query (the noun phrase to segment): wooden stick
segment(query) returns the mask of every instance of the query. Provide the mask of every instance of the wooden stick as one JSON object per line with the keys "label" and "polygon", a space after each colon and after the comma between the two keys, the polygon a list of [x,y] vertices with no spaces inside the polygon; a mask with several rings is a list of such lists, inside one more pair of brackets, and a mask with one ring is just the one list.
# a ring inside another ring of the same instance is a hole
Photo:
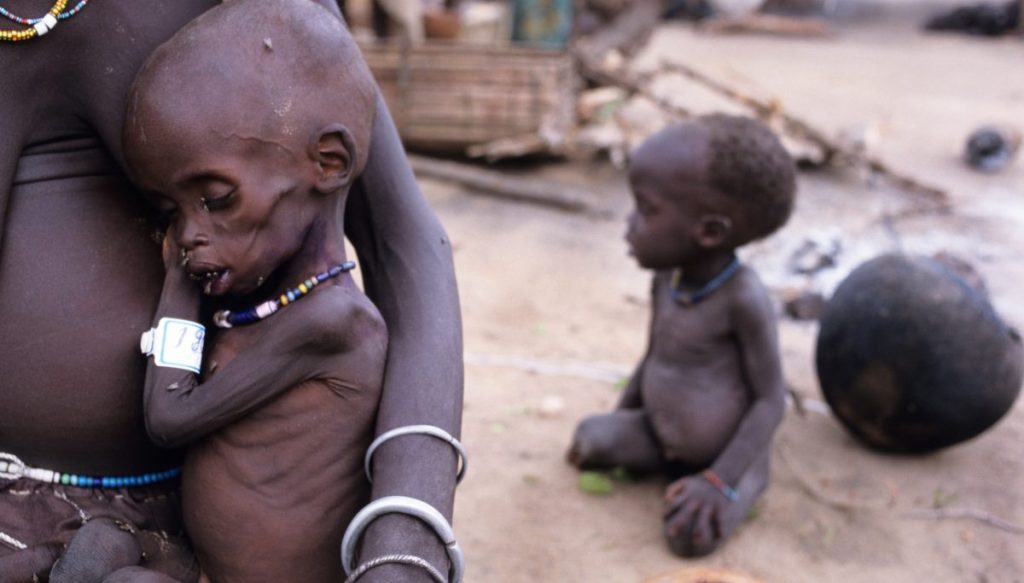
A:
{"label": "wooden stick", "polygon": [[[794,477],[807,494],[822,504],[844,511],[880,511],[891,512],[891,504],[875,504],[841,499],[818,488],[812,479],[799,469],[790,456],[788,449],[781,442],[774,447],[779,457],[789,468]],[[898,512],[899,517],[913,519],[965,519],[974,520],[995,528],[1016,534],[1024,534],[1024,527],[999,517],[989,512],[974,508],[949,508],[925,509],[915,509]]]}
{"label": "wooden stick", "polygon": [[582,53],[576,53],[580,64],[580,69],[583,76],[597,84],[619,87],[627,92],[627,97],[638,95],[650,101],[667,113],[683,119],[693,117],[693,113],[684,107],[668,100],[653,93],[647,86],[650,76],[643,76],[621,71],[614,71],[601,67],[596,59]]}
{"label": "wooden stick", "polygon": [[[946,211],[949,207],[948,195],[945,191],[893,170],[881,160],[842,146],[827,137],[825,133],[799,118],[784,112],[780,103],[774,100],[769,102],[753,97],[710,78],[688,66],[674,62],[662,64],[664,70],[681,74],[688,78],[705,86],[712,90],[749,108],[759,117],[767,121],[778,120],[787,134],[811,144],[822,151],[824,164],[834,164],[842,160],[856,166],[866,167],[869,171],[883,178],[894,186],[924,199],[927,203],[928,209],[917,209],[906,214],[915,214],[919,210]],[[639,95],[649,100],[665,112],[683,119],[694,116],[690,110],[655,94],[650,89],[648,83],[650,76],[642,76],[620,71],[613,71],[600,67],[594,59],[582,53],[577,53],[582,74],[595,83],[617,86],[627,91],[630,96]]]}
{"label": "wooden stick", "polygon": [[589,193],[579,188],[532,178],[524,178],[509,176],[497,171],[462,163],[442,160],[416,155],[409,155],[409,161],[416,175],[457,183],[467,187],[469,191],[555,208],[566,211],[601,214],[588,203]]}
{"label": "wooden stick", "polygon": [[840,498],[817,487],[813,480],[793,461],[789,454],[788,449],[783,443],[776,443],[775,450],[778,456],[789,468],[791,473],[803,490],[818,502],[841,511],[883,511],[888,509],[890,505],[849,500]]}
{"label": "wooden stick", "polygon": [[807,122],[783,111],[780,103],[776,100],[766,101],[753,97],[713,79],[684,64],[676,62],[663,62],[662,68],[667,71],[677,73],[749,108],[764,120],[780,120],[783,131],[796,138],[808,141],[822,150],[826,164],[844,160],[856,166],[865,167],[894,186],[908,192],[922,197],[939,210],[947,208],[949,204],[947,193],[942,189],[924,183],[912,177],[896,172],[881,160],[843,146],[828,138],[825,133]]}
{"label": "wooden stick", "polygon": [[520,157],[530,154],[535,154],[549,152],[552,148],[538,133],[530,133],[524,135],[496,140],[487,143],[470,146],[466,149],[466,155],[471,158],[483,158],[490,162],[494,162],[500,159],[514,157]]}
{"label": "wooden stick", "polygon": [[802,120],[783,112],[781,104],[777,100],[767,101],[751,96],[711,78],[684,64],[676,62],[663,62],[662,67],[664,71],[680,74],[689,79],[712,90],[716,93],[739,103],[750,109],[759,117],[765,120],[779,120],[783,130],[795,137],[809,142],[820,149],[824,156],[824,163],[830,163],[835,155],[842,149],[823,133]]}
{"label": "wooden stick", "polygon": [[833,32],[826,22],[820,19],[812,18],[799,18],[757,13],[753,13],[737,18],[711,18],[701,28],[709,33],[722,34],[750,32],[771,34],[787,36],[812,37],[822,37],[831,36]]}
{"label": "wooden stick", "polygon": [[904,512],[900,515],[908,518],[929,519],[969,519],[978,521],[998,529],[1017,534],[1024,534],[1024,527],[1001,518],[983,510],[972,508],[940,508],[928,510],[924,509]]}

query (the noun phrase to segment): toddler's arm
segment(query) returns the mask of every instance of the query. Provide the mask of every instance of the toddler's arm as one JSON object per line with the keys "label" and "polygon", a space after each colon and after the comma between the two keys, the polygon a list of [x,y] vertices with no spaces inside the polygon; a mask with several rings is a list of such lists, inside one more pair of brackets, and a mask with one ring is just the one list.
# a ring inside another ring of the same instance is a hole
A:
{"label": "toddler's arm", "polygon": [[[320,290],[318,298],[309,298],[288,307],[287,311],[261,323],[262,337],[199,385],[198,375],[184,369],[156,366],[152,358],[148,360],[144,396],[144,405],[147,428],[153,440],[160,445],[173,446],[187,443],[228,424],[258,408],[287,389],[303,381],[330,376],[332,359],[345,352],[347,332],[351,327],[352,310],[347,302],[332,302],[332,309],[323,309],[323,294],[330,290]],[[168,270],[154,325],[164,316],[198,321],[200,297],[195,284],[180,267],[173,265]]]}
{"label": "toddler's arm", "polygon": [[[736,431],[710,468],[711,473],[686,476],[670,484],[665,493],[667,534],[682,545],[683,552],[701,554],[711,551],[721,538],[727,535],[756,497],[757,492],[742,492],[742,478],[751,471],[755,462],[767,455],[772,435],[782,418],[784,403],[784,392],[774,315],[769,297],[753,272],[745,270],[737,276],[738,287],[731,299],[730,319],[738,343],[744,377],[752,394],[751,402]],[[752,484],[767,479],[767,475],[755,477]]]}
{"label": "toddler's arm", "polygon": [[743,273],[731,312],[731,316],[740,348],[741,363],[752,394],[752,401],[735,434],[710,468],[727,483],[735,485],[758,455],[763,453],[784,413],[784,384],[779,353],[775,316],[769,296],[753,272]]}

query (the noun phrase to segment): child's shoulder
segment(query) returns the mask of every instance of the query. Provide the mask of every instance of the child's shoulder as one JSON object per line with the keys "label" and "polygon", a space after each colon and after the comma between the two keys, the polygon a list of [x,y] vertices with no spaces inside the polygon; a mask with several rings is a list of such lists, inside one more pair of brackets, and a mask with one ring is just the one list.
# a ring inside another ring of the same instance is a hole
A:
{"label": "child's shoulder", "polygon": [[324,287],[303,300],[304,308],[300,314],[296,314],[296,324],[303,326],[309,335],[317,340],[317,344],[326,349],[340,351],[371,340],[379,340],[387,336],[386,328],[383,317],[372,302],[354,285],[333,285]]}
{"label": "child's shoulder", "polygon": [[767,296],[768,292],[756,270],[746,264],[741,263],[733,277],[734,284],[732,287],[734,294],[745,295],[753,294]]}
{"label": "child's shoulder", "polygon": [[737,313],[746,316],[755,316],[763,318],[769,317],[774,318],[774,310],[770,294],[755,270],[749,266],[744,264],[735,273],[731,285],[727,286],[729,303],[732,310]]}

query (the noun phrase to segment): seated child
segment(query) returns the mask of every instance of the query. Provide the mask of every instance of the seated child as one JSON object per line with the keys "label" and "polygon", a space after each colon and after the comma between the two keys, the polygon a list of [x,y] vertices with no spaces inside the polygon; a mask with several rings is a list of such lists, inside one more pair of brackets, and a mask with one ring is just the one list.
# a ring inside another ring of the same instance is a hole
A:
{"label": "seated child", "polygon": [[790,216],[795,192],[795,166],[769,129],[752,119],[712,114],[664,130],[645,141],[633,155],[628,173],[636,208],[628,219],[627,243],[640,266],[655,270],[652,292],[652,322],[647,353],[635,371],[615,412],[588,417],[577,426],[568,460],[579,467],[622,467],[639,472],[667,472],[673,479],[665,493],[665,534],[672,551],[685,557],[711,553],[737,527],[768,482],[771,438],[784,413],[784,391],[772,303],[754,271],[738,262],[735,249],[778,230]]}
{"label": "seated child", "polygon": [[[139,73],[129,97],[124,137],[131,177],[166,211],[169,226],[163,249],[167,275],[154,322],[168,318],[207,322],[208,337],[198,325],[173,321],[157,326],[147,371],[144,402],[148,431],[159,444],[189,444],[182,475],[183,518],[199,559],[203,582],[285,581],[333,583],[344,579],[338,551],[346,525],[369,498],[369,484],[362,470],[363,456],[372,440],[388,338],[381,315],[350,278],[342,227],[346,195],[365,164],[376,96],[374,82],[354,42],[338,19],[308,0],[234,0],[207,11],[155,51]],[[288,353],[291,370],[267,369],[267,355]],[[201,318],[200,288],[215,309],[211,320]],[[304,378],[298,385],[282,379]]]}

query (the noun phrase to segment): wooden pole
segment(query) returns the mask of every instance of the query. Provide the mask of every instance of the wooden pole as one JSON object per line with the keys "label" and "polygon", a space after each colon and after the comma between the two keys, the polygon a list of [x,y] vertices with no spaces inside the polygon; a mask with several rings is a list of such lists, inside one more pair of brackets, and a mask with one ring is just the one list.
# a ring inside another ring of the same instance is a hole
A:
{"label": "wooden pole", "polygon": [[459,183],[472,192],[541,205],[566,211],[579,212],[597,215],[602,214],[589,204],[590,193],[576,187],[533,178],[525,178],[510,176],[501,172],[468,164],[409,154],[409,161],[415,173],[419,176]]}

